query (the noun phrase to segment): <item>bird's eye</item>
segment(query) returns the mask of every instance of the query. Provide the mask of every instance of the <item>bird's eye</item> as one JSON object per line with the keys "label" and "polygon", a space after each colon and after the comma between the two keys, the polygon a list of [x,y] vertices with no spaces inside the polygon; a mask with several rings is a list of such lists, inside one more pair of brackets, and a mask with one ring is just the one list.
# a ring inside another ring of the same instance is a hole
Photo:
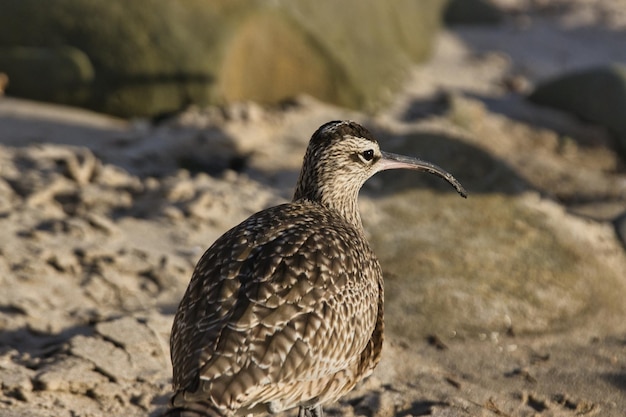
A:
{"label": "bird's eye", "polygon": [[363,160],[367,161],[371,161],[374,157],[374,151],[371,149],[370,149],[362,152],[362,156]]}

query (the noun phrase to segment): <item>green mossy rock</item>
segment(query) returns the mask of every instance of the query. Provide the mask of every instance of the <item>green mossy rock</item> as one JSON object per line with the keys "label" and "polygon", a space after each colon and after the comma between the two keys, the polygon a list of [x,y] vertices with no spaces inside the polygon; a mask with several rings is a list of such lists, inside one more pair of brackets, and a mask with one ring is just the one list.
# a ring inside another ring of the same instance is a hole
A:
{"label": "green mossy rock", "polygon": [[626,287],[624,259],[610,224],[594,224],[569,214],[559,204],[539,196],[530,180],[504,160],[457,138],[437,133],[409,134],[385,147],[391,152],[416,156],[435,163],[451,172],[468,190],[469,198],[462,199],[447,182],[433,175],[411,171],[383,172],[371,179],[363,190],[362,218],[374,250],[379,258],[385,274],[386,312],[386,328],[395,335],[417,341],[430,334],[442,336],[487,334],[491,332],[544,333],[581,325],[601,313],[624,314],[624,304],[621,299]]}
{"label": "green mossy rock", "polygon": [[470,336],[482,333],[543,333],[580,325],[600,311],[623,314],[623,295],[626,288],[625,278],[605,256],[618,250],[617,246],[608,250],[603,243],[612,242],[610,227],[605,225],[590,235],[591,225],[566,213],[557,204],[542,200],[536,194],[524,194],[516,197],[497,194],[471,194],[466,201],[453,192],[444,194],[414,189],[379,199],[373,204],[377,214],[364,214],[365,227],[385,273],[386,325],[389,332],[406,339],[421,340],[429,334]]}
{"label": "green mossy rock", "polygon": [[[203,105],[245,100],[273,103],[304,93],[341,105],[358,108],[370,108],[379,105],[390,91],[398,86],[410,64],[428,56],[445,0],[426,0],[419,2],[401,0],[390,3],[380,0],[350,0],[343,2],[301,0],[270,2],[253,1],[155,0],[97,2],[92,0],[54,0],[44,4],[36,0],[0,0],[0,47],[5,53],[0,71],[6,72],[11,80],[6,94],[85,107],[121,116],[151,116],[178,110],[192,103]],[[92,78],[69,83],[57,74],[66,71],[67,52],[59,54],[60,50],[71,50],[92,67]],[[24,66],[28,61],[15,55],[24,47],[46,56],[49,64],[34,71]],[[47,87],[34,89],[33,71]]]}
{"label": "green mossy rock", "polygon": [[[2,0],[0,6],[4,12],[0,14],[0,47],[19,46],[45,48],[71,47],[85,53],[93,67],[94,76],[87,95],[80,95],[81,99],[58,100],[58,93],[32,95],[19,87],[31,81],[26,72],[8,72],[10,82],[6,94],[82,106],[121,116],[148,115],[175,110],[192,101],[208,102],[214,77],[217,50],[206,46],[219,44],[219,38],[228,26],[239,2],[232,2],[232,6],[226,7],[198,0],[186,0],[182,2],[171,2],[162,0],[120,1],[103,2],[82,0],[56,0],[43,4],[36,0]],[[63,90],[64,86],[55,86],[49,89]],[[46,68],[41,71],[58,71],[53,68]]]}
{"label": "green mossy rock", "polygon": [[0,47],[0,69],[9,74],[20,74],[20,76],[12,76],[10,80],[11,90],[20,91],[30,98],[60,102],[83,101],[88,95],[94,79],[94,70],[88,57],[80,50],[70,47],[47,48],[27,47]]}
{"label": "green mossy rock", "polygon": [[[294,1],[286,0],[281,3],[287,13],[304,32],[311,42],[311,50],[319,49],[327,70],[331,75],[329,88],[332,95],[321,95],[315,90],[304,91],[318,98],[350,107],[363,108],[375,108],[388,93],[399,87],[411,63],[421,61],[430,55],[433,37],[439,28],[443,2],[430,0],[418,2],[407,0],[388,2],[376,0],[347,0],[340,3],[329,1],[303,0]],[[305,66],[299,69],[299,73],[307,73]]]}

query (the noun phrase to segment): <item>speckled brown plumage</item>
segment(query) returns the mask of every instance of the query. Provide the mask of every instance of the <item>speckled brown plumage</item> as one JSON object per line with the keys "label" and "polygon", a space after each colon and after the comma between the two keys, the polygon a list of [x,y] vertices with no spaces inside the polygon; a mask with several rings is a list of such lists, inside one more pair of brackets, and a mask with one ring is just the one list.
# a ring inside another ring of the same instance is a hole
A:
{"label": "speckled brown plumage", "polygon": [[175,317],[171,339],[174,394],[168,415],[211,416],[231,416],[262,412],[273,413],[300,406],[300,415],[320,416],[322,405],[336,400],[355,386],[361,379],[370,374],[380,359],[383,340],[383,279],[380,266],[364,235],[357,204],[358,191],[370,176],[383,169],[406,168],[430,171],[445,178],[464,196],[464,190],[451,176],[434,165],[381,152],[375,140],[368,131],[356,123],[335,121],[325,124],[314,133],[307,150],[293,201],[255,214],[220,237],[205,253],[198,263]]}

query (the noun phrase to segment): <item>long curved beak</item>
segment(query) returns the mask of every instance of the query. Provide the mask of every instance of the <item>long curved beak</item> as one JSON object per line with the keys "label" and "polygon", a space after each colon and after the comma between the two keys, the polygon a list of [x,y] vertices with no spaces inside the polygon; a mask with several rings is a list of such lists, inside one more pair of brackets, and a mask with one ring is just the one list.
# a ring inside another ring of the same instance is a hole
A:
{"label": "long curved beak", "polygon": [[429,172],[442,178],[451,184],[462,197],[467,198],[467,192],[463,186],[448,172],[436,165],[419,159],[391,153],[386,152],[382,152],[382,159],[379,160],[377,164],[377,171],[381,171],[393,169],[406,169]]}

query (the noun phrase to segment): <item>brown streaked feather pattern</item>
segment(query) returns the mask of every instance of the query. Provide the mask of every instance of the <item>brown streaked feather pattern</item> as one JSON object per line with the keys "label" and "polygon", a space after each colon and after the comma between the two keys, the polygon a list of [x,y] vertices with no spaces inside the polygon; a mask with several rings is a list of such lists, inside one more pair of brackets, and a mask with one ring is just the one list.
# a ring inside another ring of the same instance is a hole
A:
{"label": "brown streaked feather pattern", "polygon": [[372,371],[380,359],[383,339],[383,280],[380,266],[365,237],[357,204],[359,190],[366,180],[377,172],[388,169],[411,169],[433,173],[447,180],[465,197],[466,191],[454,177],[435,165],[418,159],[382,152],[370,132],[353,121],[334,121],[322,125],[313,135],[308,145],[292,202],[259,212],[221,236],[200,259],[175,317],[171,339],[174,393],[167,415],[171,417],[223,416],[228,417],[259,412],[276,412],[300,406],[299,417],[322,417],[322,405],[334,401],[347,392]]}
{"label": "brown streaked feather pattern", "polygon": [[[174,386],[178,393],[172,401],[175,406],[209,398],[215,407],[227,415],[239,410],[266,409],[273,412],[303,404],[332,402],[353,387],[367,371],[373,369],[382,340],[382,275],[379,265],[360,229],[347,222],[338,214],[312,202],[304,201],[275,207],[256,214],[218,239],[200,260],[176,316],[172,334],[172,356],[174,371]],[[377,341],[371,341],[374,332],[380,337]]]}

